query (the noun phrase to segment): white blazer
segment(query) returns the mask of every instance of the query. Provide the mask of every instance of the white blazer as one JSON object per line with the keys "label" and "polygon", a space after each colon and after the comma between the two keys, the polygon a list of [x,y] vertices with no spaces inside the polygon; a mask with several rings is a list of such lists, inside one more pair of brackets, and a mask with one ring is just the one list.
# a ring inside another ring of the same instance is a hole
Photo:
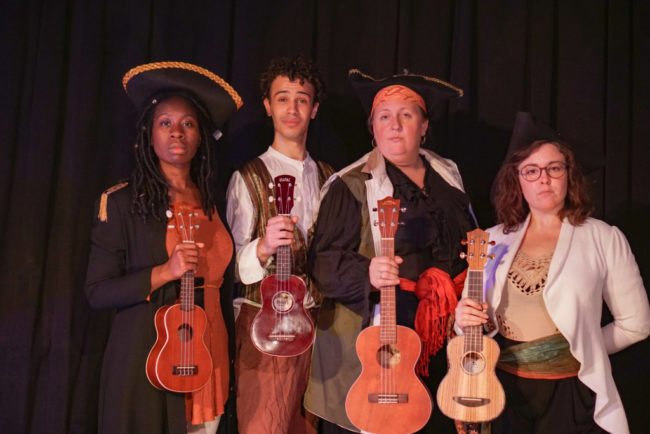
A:
{"label": "white blazer", "polygon": [[[646,338],[650,333],[650,308],[647,295],[637,265],[626,238],[619,229],[596,219],[588,218],[582,226],[573,226],[565,219],[562,224],[557,244],[550,265],[543,296],[548,313],[561,333],[569,341],[571,354],[581,363],[578,378],[596,394],[594,419],[599,426],[612,433],[629,433],[625,412],[613,379],[608,354],[612,354]],[[488,229],[490,240],[497,242],[491,251],[507,246],[508,250],[502,257],[493,272],[483,273],[486,286],[486,301],[489,305],[488,313],[494,325],[498,327],[494,312],[499,304],[514,257],[521,244],[530,220],[530,215],[517,231],[504,235],[502,224]],[[615,320],[601,328],[601,316],[604,299]],[[494,285],[487,287],[491,273],[494,278]]]}

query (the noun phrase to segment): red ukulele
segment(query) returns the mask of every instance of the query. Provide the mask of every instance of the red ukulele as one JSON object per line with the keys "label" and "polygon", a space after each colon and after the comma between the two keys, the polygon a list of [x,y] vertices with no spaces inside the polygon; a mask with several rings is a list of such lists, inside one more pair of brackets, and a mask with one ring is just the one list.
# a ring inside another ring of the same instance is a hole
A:
{"label": "red ukulele", "polygon": [[[306,285],[300,277],[291,274],[291,245],[277,247],[276,258],[276,274],[266,277],[261,284],[262,307],[253,320],[250,330],[251,339],[258,350],[268,355],[285,357],[296,356],[303,353],[309,349],[314,339],[314,327],[312,319],[303,306],[303,302],[306,292]],[[293,206],[293,193],[295,178],[289,175],[280,175],[275,178],[275,198],[278,214],[288,216]]]}
{"label": "red ukulele", "polygon": [[[468,422],[485,422],[496,418],[503,410],[505,403],[504,391],[495,374],[495,367],[500,351],[497,343],[483,334],[481,325],[464,327],[462,336],[455,337],[448,343],[447,350],[449,365],[449,371],[440,383],[437,393],[437,401],[441,412],[452,419]],[[469,264],[468,275],[468,296],[479,303],[483,303],[483,269],[488,258],[492,259],[492,255],[487,255],[488,244],[489,234],[479,229],[467,233],[467,260]]]}
{"label": "red ukulele", "polygon": [[[356,349],[362,365],[362,372],[347,394],[345,406],[348,417],[353,424],[361,430],[378,434],[391,433],[410,433],[421,429],[428,421],[432,411],[432,400],[429,392],[417,376],[414,369],[421,350],[420,338],[415,331],[407,327],[396,325],[396,313],[395,286],[380,287],[380,325],[367,327],[358,335]],[[381,234],[381,255],[394,257],[394,237],[398,222],[400,201],[387,196],[378,202],[378,222]]]}
{"label": "red ukulele", "polygon": [[[181,278],[180,303],[160,307],[155,315],[155,326],[157,333],[157,339],[148,356],[146,364],[146,376],[154,387],[180,393],[192,392],[202,388],[210,380],[212,369],[212,360],[204,341],[204,335],[207,323],[205,312],[199,307],[194,305],[194,271],[186,271]],[[197,216],[192,206],[183,203],[174,206],[175,226],[183,238],[183,243],[194,243],[193,232],[198,226],[192,224],[192,218]]]}

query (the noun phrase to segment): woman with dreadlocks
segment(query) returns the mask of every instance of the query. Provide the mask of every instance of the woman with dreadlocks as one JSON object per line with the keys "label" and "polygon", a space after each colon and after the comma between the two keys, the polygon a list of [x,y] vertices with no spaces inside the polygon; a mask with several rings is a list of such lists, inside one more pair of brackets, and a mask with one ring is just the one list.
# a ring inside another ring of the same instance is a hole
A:
{"label": "woman with dreadlocks", "polygon": [[[233,400],[228,400],[233,376],[230,369],[234,355],[234,322],[232,308],[233,242],[221,216],[217,200],[225,195],[214,193],[215,172],[212,153],[217,135],[230,114],[242,105],[241,97],[224,80],[209,71],[191,64],[176,62],[159,62],[135,67],[124,76],[123,85],[129,97],[140,110],[135,148],[136,165],[129,180],[104,192],[98,204],[86,280],[86,293],[92,308],[116,310],[103,360],[99,398],[98,433],[214,433],[221,422],[222,429],[234,428]],[[195,303],[205,309],[207,320],[204,340],[212,361],[213,369],[205,386],[195,392],[175,393],[156,388],[148,381],[145,367],[148,355],[156,339],[154,316],[161,306],[174,304],[178,296],[178,281],[188,271],[195,272]],[[177,224],[177,214],[170,211],[186,207],[193,216],[191,237],[195,242],[186,242],[178,228],[191,226]]]}

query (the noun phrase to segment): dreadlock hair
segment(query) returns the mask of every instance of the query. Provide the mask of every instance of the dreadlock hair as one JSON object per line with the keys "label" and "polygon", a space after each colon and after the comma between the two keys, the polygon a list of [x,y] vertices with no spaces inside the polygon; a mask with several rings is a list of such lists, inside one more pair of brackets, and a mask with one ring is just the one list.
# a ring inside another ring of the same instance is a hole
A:
{"label": "dreadlock hair", "polygon": [[299,80],[300,84],[304,85],[305,80],[314,86],[315,93],[313,103],[317,103],[323,99],[325,95],[325,89],[321,75],[314,62],[303,55],[299,54],[293,57],[281,57],[272,59],[267,68],[260,76],[260,87],[263,98],[270,98],[271,83],[279,76],[286,76],[291,81]]}
{"label": "dreadlock hair", "polygon": [[166,212],[169,208],[169,196],[168,191],[170,186],[160,170],[159,159],[154,150],[151,139],[155,110],[158,104],[173,97],[181,97],[190,103],[196,111],[201,141],[194,157],[191,162],[190,177],[200,191],[202,209],[210,220],[216,208],[216,200],[212,193],[213,181],[216,175],[212,162],[211,149],[214,143],[214,139],[211,133],[215,128],[207,110],[198,98],[188,91],[181,89],[160,91],[151,97],[148,103],[142,110],[136,123],[137,133],[137,139],[134,147],[136,164],[130,178],[130,183],[133,193],[131,212],[141,215],[145,221],[149,216],[158,221],[166,221]]}

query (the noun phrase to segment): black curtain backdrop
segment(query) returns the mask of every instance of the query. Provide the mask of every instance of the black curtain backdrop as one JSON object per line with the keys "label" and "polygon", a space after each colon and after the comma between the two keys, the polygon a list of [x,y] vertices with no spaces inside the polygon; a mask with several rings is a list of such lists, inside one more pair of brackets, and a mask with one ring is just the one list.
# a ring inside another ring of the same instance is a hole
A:
{"label": "black curtain backdrop", "polygon": [[[490,184],[505,153],[516,110],[527,109],[575,141],[575,147],[586,162],[598,217],[622,228],[631,243],[646,283],[650,283],[650,232],[645,225],[650,215],[650,82],[650,2],[627,0],[512,0],[274,1],[66,0],[2,1],[0,9],[0,244],[0,431],[15,433],[95,433],[98,380],[102,354],[111,319],[111,312],[93,312],[82,294],[93,204],[100,192],[131,173],[136,113],[121,88],[121,78],[130,67],[150,61],[175,60],[197,63],[226,78],[242,95],[245,105],[231,120],[219,150],[220,178],[225,183],[234,168],[266,149],[273,134],[265,117],[256,78],[272,56],[303,53],[317,60],[330,92],[311,127],[308,144],[311,154],[341,168],[370,149],[363,111],[347,82],[347,70],[355,67],[379,77],[407,70],[437,76],[465,89],[465,97],[443,106],[433,115],[433,132],[426,145],[458,163],[482,227],[492,226],[494,219],[489,199]],[[650,421],[647,403],[649,342],[645,341],[610,358],[633,432],[645,432]]]}

